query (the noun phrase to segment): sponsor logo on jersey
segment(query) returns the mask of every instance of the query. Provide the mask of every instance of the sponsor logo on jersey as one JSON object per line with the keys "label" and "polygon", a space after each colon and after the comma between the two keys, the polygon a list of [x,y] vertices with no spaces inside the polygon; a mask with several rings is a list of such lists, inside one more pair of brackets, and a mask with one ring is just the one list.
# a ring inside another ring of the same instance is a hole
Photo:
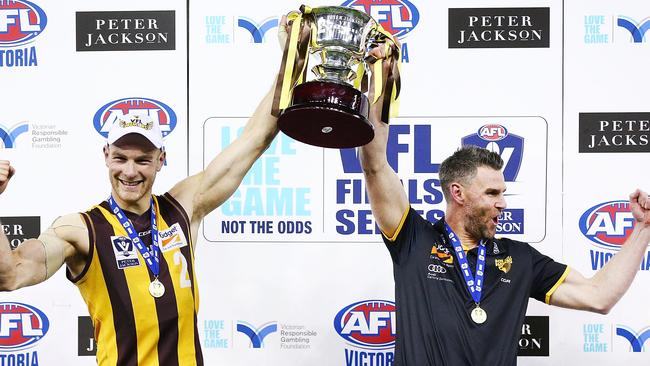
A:
{"label": "sponsor logo on jersey", "polygon": [[505,273],[509,272],[512,266],[513,261],[511,256],[507,256],[506,258],[502,259],[495,259],[495,266],[500,270]]}
{"label": "sponsor logo on jersey", "polygon": [[[112,246],[114,252],[117,265],[119,269],[123,269],[128,267],[139,266],[140,264],[137,248],[133,244],[130,238],[122,236],[111,236],[111,240]],[[145,256],[148,257],[148,253],[145,253]]]}
{"label": "sponsor logo on jersey", "polygon": [[159,233],[159,241],[162,253],[173,249],[182,247],[187,246],[188,243],[183,232],[179,223],[176,223],[169,228],[165,230],[161,230]]}

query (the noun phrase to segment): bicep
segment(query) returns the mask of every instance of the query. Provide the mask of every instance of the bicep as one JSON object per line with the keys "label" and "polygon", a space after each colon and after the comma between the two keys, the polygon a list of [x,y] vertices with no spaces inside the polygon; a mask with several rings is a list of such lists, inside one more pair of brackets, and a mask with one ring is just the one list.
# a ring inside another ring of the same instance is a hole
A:
{"label": "bicep", "polygon": [[560,307],[581,310],[587,310],[591,311],[593,307],[593,300],[596,290],[589,280],[576,270],[571,269],[564,280],[550,296],[549,304]]}

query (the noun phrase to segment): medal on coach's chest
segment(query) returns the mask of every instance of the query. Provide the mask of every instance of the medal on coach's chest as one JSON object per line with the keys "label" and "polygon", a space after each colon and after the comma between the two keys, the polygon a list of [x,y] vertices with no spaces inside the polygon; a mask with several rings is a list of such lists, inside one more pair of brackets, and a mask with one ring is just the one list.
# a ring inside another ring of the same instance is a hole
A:
{"label": "medal on coach's chest", "polygon": [[150,294],[155,298],[159,298],[163,296],[165,292],[165,288],[163,284],[158,278],[160,271],[159,256],[160,258],[160,249],[158,245],[158,233],[156,221],[156,208],[152,197],[151,202],[151,239],[152,241],[151,250],[146,249],[133,225],[128,218],[110,195],[108,201],[109,205],[113,214],[117,217],[120,223],[127,233],[133,244],[136,246],[154,277],[154,279],[149,285],[148,289]]}
{"label": "medal on coach's chest", "polygon": [[480,303],[482,291],[486,256],[486,247],[485,240],[481,240],[478,247],[478,253],[475,276],[473,275],[459,239],[445,221],[445,226],[448,236],[451,241],[467,287],[475,303],[475,307],[470,313],[470,317],[474,323],[479,324],[485,323],[487,319],[487,313],[484,309],[480,307]]}

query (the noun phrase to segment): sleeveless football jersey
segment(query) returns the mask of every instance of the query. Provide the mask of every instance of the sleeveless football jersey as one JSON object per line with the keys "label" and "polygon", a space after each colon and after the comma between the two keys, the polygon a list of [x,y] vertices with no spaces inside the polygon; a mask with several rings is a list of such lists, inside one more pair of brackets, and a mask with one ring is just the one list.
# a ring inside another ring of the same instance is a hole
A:
{"label": "sleeveless football jersey", "polygon": [[[82,214],[89,233],[89,254],[87,263],[81,274],[74,279],[68,271],[67,276],[78,288],[87,305],[93,322],[97,347],[97,361],[99,365],[138,366],[160,365],[164,366],[203,365],[197,326],[197,315],[199,300],[194,268],[194,250],[191,243],[189,218],[179,203],[168,193],[153,197],[159,234],[160,258],[160,270],[159,279],[165,287],[164,296],[155,299],[149,292],[149,285],[154,277],[140,253],[130,240],[126,232],[105,201]],[[151,245],[151,214],[149,210],[142,215],[125,212],[134,226],[144,245]]]}

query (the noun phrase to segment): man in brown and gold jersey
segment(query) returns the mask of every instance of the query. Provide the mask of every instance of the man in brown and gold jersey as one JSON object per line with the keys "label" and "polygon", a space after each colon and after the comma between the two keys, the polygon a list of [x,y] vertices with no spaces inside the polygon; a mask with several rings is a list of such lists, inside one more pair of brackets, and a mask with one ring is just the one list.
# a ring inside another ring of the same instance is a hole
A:
{"label": "man in brown and gold jersey", "polygon": [[[248,122],[241,136],[215,157],[204,170],[179,182],[163,195],[152,195],[152,188],[156,175],[163,166],[166,154],[159,126],[147,115],[126,114],[112,125],[103,151],[111,188],[111,197],[85,212],[61,216],[36,239],[29,239],[12,251],[4,233],[0,233],[0,291],[10,291],[44,282],[65,264],[68,279],[78,287],[87,305],[94,324],[98,347],[97,360],[99,365],[203,365],[197,326],[198,290],[195,279],[194,250],[199,226],[203,218],[233,194],[247,172],[277,134],[276,118],[271,116],[272,92],[268,93]],[[0,194],[5,190],[15,170],[8,160],[0,160]]]}

